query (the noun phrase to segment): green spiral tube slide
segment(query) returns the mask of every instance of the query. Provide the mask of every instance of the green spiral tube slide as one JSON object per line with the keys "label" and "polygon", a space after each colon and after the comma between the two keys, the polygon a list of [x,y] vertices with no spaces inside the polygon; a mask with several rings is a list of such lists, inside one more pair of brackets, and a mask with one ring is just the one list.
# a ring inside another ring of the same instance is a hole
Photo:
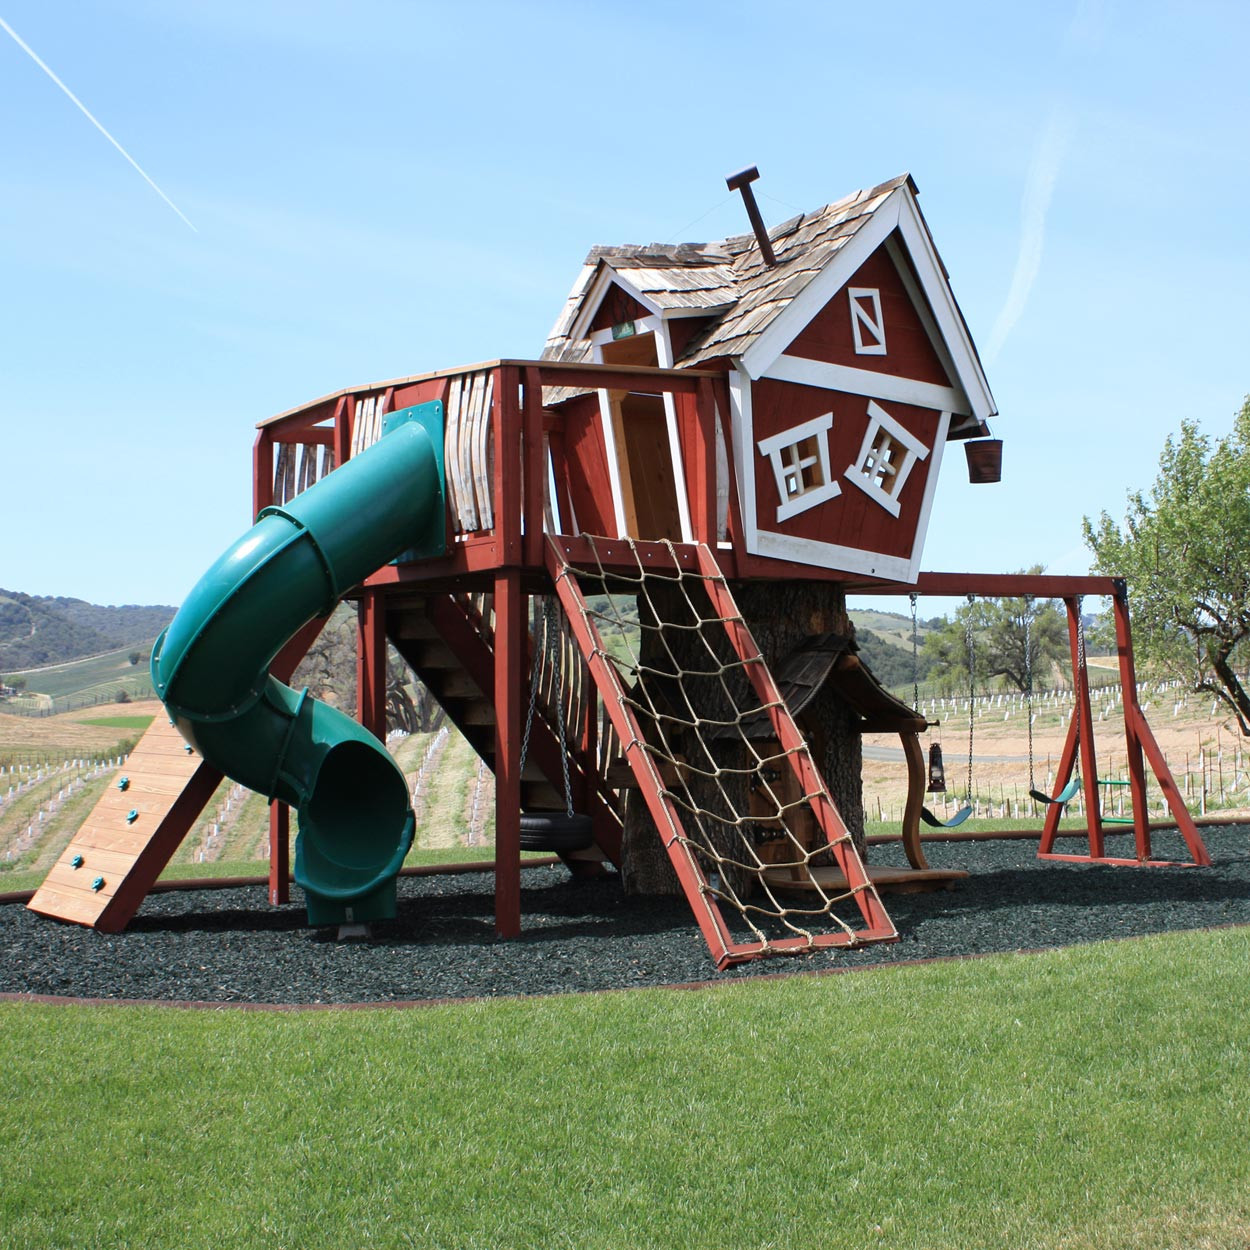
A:
{"label": "green spiral tube slide", "polygon": [[282,507],[272,507],[204,573],[152,651],[153,685],[183,737],[209,761],[238,783],[292,806],[298,813],[295,878],[306,894],[310,924],[327,925],[393,917],[396,876],[413,839],[414,821],[405,778],[380,741],[342,711],[282,684],[268,672],[273,659],[291,637],[316,616],[329,615],[343,594],[399,554],[432,555],[444,550],[443,405],[432,402],[388,415],[382,438]]}

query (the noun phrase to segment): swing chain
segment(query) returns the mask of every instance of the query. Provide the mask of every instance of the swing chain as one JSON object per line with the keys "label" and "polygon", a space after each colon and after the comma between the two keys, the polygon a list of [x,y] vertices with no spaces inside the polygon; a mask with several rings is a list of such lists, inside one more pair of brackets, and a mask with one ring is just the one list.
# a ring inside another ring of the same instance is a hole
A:
{"label": "swing chain", "polygon": [[1083,622],[1083,596],[1077,596],[1075,601],[1077,642],[1077,670],[1074,676],[1074,701],[1073,714],[1076,718],[1076,733],[1075,740],[1077,748],[1076,766],[1079,771],[1081,733],[1082,725],[1081,707],[1083,702],[1082,689],[1088,692],[1088,675],[1086,665],[1085,642]]}
{"label": "swing chain", "polygon": [[1035,777],[1033,726],[1033,661],[1031,627],[1033,600],[1031,596],[1026,596],[1025,601],[1024,619],[1026,715],[1029,770],[1029,791],[1035,789]]}
{"label": "swing chain", "polygon": [[919,669],[918,652],[918,641],[917,592],[911,592],[909,596],[911,608],[911,634],[913,667],[913,710],[919,713],[918,676]]}
{"label": "swing chain", "polygon": [[972,594],[967,594],[968,612],[966,618],[966,639],[968,662],[969,686],[969,717],[967,779],[965,797],[967,805],[971,806],[973,789],[973,761],[975,714],[975,644],[973,622],[973,607],[976,597]]}

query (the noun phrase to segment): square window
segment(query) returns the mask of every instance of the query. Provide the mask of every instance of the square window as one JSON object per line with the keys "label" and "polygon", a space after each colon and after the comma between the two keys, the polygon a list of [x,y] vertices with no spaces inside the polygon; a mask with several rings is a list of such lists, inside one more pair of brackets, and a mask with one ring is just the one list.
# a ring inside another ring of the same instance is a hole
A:
{"label": "square window", "polygon": [[834,416],[830,413],[757,442],[759,452],[769,457],[780,497],[776,520],[781,521],[835,497],[841,493],[830,471],[828,436]]}

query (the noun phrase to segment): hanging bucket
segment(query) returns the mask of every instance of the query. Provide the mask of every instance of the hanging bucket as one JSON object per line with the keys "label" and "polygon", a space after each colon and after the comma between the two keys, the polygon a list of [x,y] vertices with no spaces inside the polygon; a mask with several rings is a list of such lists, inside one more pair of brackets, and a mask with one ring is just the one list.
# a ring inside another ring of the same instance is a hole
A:
{"label": "hanging bucket", "polygon": [[981,439],[967,442],[964,446],[967,461],[969,480],[972,484],[996,483],[1001,480],[1002,439]]}

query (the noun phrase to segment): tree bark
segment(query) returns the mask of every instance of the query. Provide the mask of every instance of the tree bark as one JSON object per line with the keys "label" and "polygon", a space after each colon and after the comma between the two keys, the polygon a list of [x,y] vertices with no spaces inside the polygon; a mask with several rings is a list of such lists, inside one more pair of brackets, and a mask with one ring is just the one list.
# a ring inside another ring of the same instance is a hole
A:
{"label": "tree bark", "polygon": [[[853,636],[853,626],[846,611],[845,594],[832,582],[743,582],[732,588],[737,604],[774,676],[782,662],[811,636],[832,632]],[[683,672],[684,695],[662,676],[643,678],[662,688],[664,697],[684,705],[686,697],[701,717],[716,720],[732,718],[731,702],[717,679],[687,675],[710,668],[708,646],[689,628],[691,608],[681,591],[667,584],[649,591],[638,607],[644,628],[640,654],[643,666],[662,675]],[[826,684],[804,709],[800,725],[832,799],[860,849],[864,851],[861,745],[856,716]],[[680,893],[678,881],[642,797],[634,793],[628,802],[623,843],[622,875],[626,892],[638,894]],[[701,769],[717,764],[737,769],[749,766],[748,753],[737,734],[719,737],[707,732],[672,736],[685,760]],[[690,793],[701,808],[725,816],[749,811],[747,776],[723,774],[715,785],[694,779]],[[724,825],[712,837],[723,854],[743,859],[740,834]],[[715,645],[717,657],[726,662],[732,654],[722,628],[712,625],[705,633],[719,636]],[[739,670],[731,693],[739,696],[746,683]],[[732,880],[735,889],[746,885],[744,880]],[[668,629],[646,628],[667,623]]]}

